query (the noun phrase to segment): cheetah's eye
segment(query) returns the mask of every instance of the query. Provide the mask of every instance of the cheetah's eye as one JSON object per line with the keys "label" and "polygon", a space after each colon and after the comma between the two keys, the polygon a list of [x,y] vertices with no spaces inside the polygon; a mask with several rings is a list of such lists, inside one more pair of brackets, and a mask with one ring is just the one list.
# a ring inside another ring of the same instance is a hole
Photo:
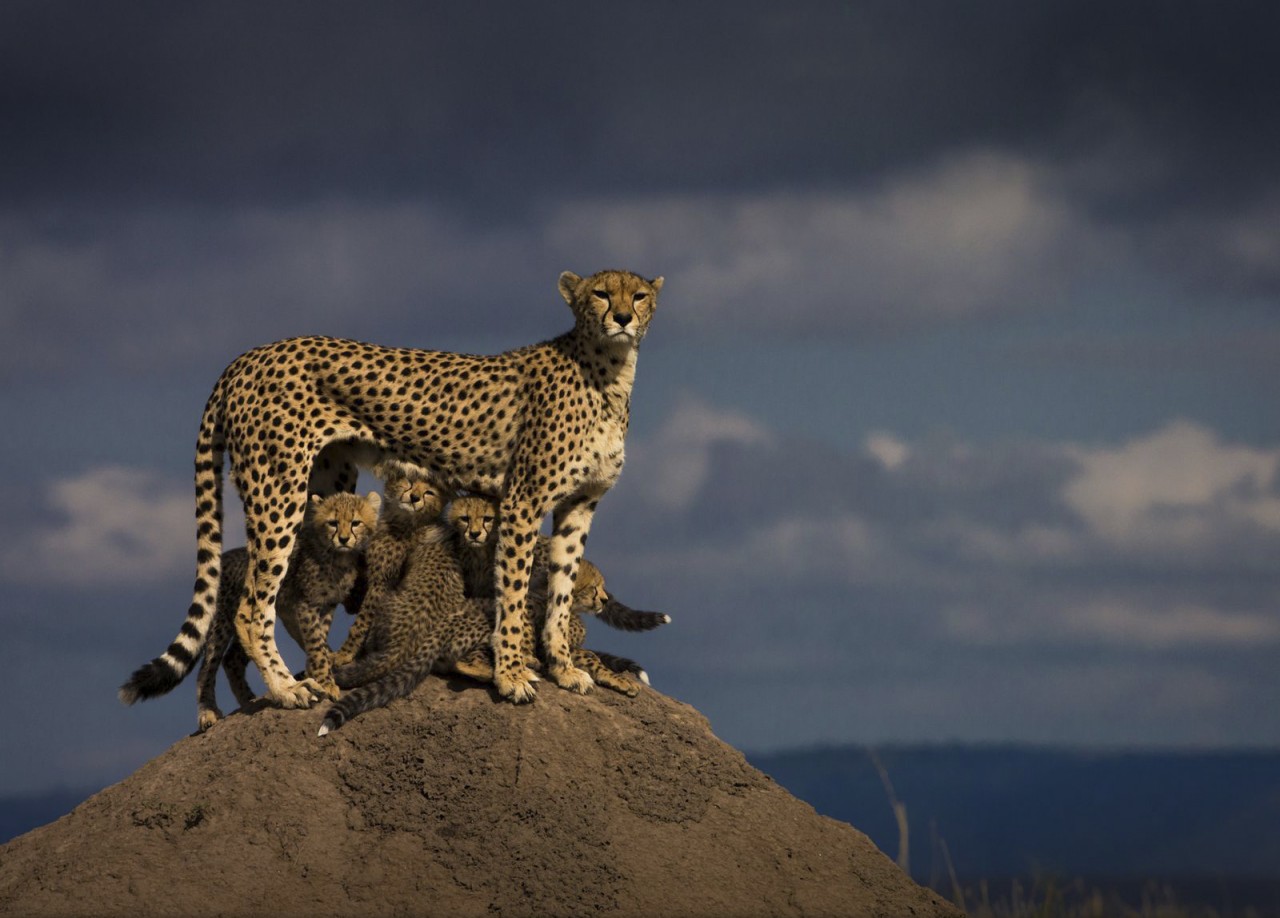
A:
{"label": "cheetah's eye", "polygon": [[484,523],[487,525],[492,525],[496,517],[490,516],[484,516]]}
{"label": "cheetah's eye", "polygon": [[593,296],[603,300],[608,301],[609,299],[609,295],[607,291],[598,289],[593,291]]}
{"label": "cheetah's eye", "polygon": [[638,302],[644,300],[648,296],[647,292],[641,291],[633,294],[633,302]]}

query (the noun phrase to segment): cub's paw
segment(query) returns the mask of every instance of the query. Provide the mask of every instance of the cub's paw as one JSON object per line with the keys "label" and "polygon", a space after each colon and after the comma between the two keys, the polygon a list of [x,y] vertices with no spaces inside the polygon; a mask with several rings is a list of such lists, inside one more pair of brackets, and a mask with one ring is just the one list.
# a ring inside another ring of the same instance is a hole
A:
{"label": "cub's paw", "polygon": [[198,716],[198,731],[203,732],[208,730],[222,718],[222,713],[217,707],[200,709]]}
{"label": "cub's paw", "polygon": [[526,670],[513,674],[505,674],[496,673],[494,677],[494,685],[501,696],[517,704],[532,702],[536,696],[536,690]]}
{"label": "cub's paw", "polygon": [[579,694],[586,694],[590,692],[595,683],[590,674],[571,665],[560,667],[552,667],[550,673],[554,681],[561,687]]}
{"label": "cub's paw", "polygon": [[637,683],[633,680],[608,673],[601,673],[596,676],[597,683],[632,698],[636,697],[639,693],[640,689]]}

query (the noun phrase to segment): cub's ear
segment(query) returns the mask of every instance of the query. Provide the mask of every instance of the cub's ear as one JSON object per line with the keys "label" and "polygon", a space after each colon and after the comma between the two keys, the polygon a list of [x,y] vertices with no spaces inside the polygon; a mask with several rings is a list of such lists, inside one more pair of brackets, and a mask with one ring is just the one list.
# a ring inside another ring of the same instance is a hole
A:
{"label": "cub's ear", "polygon": [[662,286],[664,282],[664,277],[660,276],[648,282],[656,294],[661,291]]}
{"label": "cub's ear", "polygon": [[312,494],[310,498],[310,503],[312,507],[318,507],[322,503],[324,499],[321,495],[317,494]]}
{"label": "cub's ear", "polygon": [[367,495],[366,500],[369,505],[374,511],[378,511],[380,509],[382,501],[381,495],[377,491],[372,491]]}
{"label": "cub's ear", "polygon": [[582,278],[573,272],[565,271],[559,277],[558,285],[562,296],[568,304],[573,305],[577,296],[577,288],[582,283]]}

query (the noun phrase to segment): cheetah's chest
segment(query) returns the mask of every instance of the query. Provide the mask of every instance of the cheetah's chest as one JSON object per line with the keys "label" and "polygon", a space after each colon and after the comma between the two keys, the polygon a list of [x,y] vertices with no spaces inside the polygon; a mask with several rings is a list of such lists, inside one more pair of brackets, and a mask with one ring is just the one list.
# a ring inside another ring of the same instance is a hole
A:
{"label": "cheetah's chest", "polygon": [[604,413],[585,438],[582,446],[583,484],[612,486],[620,475],[625,459],[625,440],[627,425],[625,417],[610,413]]}

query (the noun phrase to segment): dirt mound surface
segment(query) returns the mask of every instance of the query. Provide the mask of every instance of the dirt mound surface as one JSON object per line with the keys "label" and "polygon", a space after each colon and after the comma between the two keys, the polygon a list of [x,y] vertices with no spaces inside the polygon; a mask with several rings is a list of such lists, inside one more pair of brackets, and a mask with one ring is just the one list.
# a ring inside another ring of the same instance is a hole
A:
{"label": "dirt mound surface", "polygon": [[562,915],[954,915],[953,908],[903,875],[861,832],[816,814],[714,736],[698,712],[649,689],[633,700],[602,690],[580,697],[544,684],[534,705],[512,706],[480,686],[432,677],[408,699],[363,715],[327,737],[315,736],[324,712],[265,709],[231,716],[206,734],[187,737],[125,780],[99,793],[64,817],[0,847],[0,914],[32,916],[116,915],[185,916]]}

